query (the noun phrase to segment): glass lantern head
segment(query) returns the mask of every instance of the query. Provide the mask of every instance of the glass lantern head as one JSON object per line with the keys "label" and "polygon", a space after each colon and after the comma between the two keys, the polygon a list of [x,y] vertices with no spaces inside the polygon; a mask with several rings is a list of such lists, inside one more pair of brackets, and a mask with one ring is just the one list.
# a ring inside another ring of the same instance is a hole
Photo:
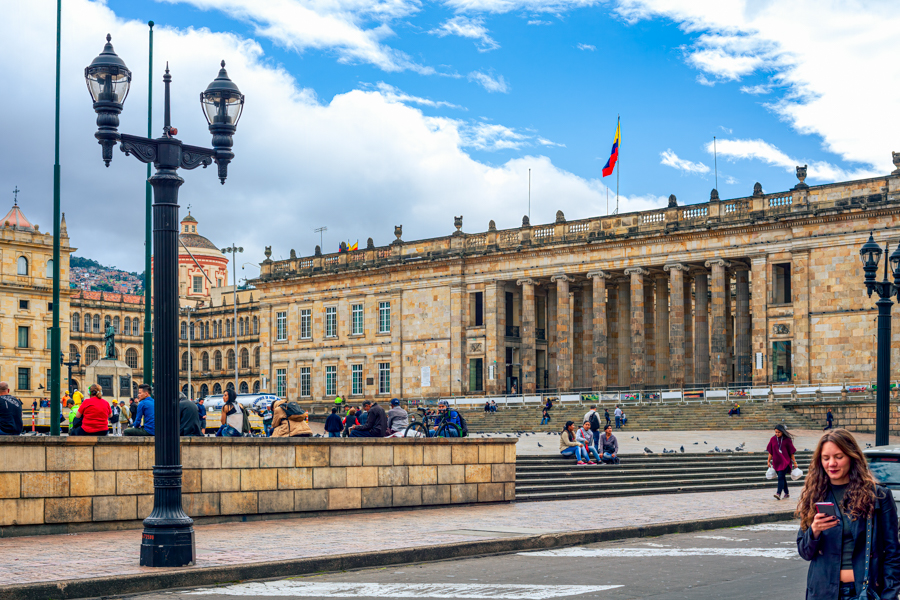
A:
{"label": "glass lantern head", "polygon": [[860,248],[860,255],[862,262],[866,280],[874,281],[881,256],[883,252],[880,246],[876,243],[871,233],[868,241]]}
{"label": "glass lantern head", "polygon": [[126,66],[124,62],[115,52],[111,43],[111,36],[107,34],[107,41],[102,52],[85,69],[85,77],[88,89],[94,102],[108,102],[122,106],[129,90],[132,77],[132,73]]}
{"label": "glass lantern head", "polygon": [[890,256],[889,260],[891,269],[895,282],[900,281],[900,244],[899,242],[894,251]]}
{"label": "glass lantern head", "polygon": [[244,96],[236,85],[230,79],[225,69],[224,59],[221,63],[221,68],[215,80],[211,82],[205,91],[201,93],[201,105],[209,125],[227,125],[236,126],[241,115],[244,103]]}

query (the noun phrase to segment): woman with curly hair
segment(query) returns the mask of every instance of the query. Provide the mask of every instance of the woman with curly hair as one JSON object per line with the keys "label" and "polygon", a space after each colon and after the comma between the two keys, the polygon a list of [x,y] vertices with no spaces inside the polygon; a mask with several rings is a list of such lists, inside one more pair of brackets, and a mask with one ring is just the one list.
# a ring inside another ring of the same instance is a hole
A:
{"label": "woman with curly hair", "polygon": [[[898,516],[892,493],[887,489],[876,484],[861,450],[852,434],[843,429],[835,429],[822,436],[814,453],[795,514],[802,521],[796,542],[800,556],[810,562],[807,581],[806,600],[897,600],[900,589],[900,543],[898,539]],[[832,503],[838,516],[830,516],[817,510],[817,503]]]}

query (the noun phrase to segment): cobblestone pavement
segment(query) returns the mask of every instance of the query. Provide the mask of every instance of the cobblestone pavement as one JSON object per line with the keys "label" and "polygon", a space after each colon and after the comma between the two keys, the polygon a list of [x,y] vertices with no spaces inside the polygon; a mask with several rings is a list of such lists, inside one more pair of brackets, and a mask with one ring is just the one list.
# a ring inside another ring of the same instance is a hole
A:
{"label": "cobblestone pavement", "polygon": [[[684,446],[686,453],[705,453],[717,446],[721,449],[729,448],[733,449],[742,442],[746,444],[745,450],[749,452],[764,452],[769,440],[773,434],[773,430],[727,430],[695,431],[642,431],[628,428],[613,432],[619,442],[620,454],[635,454],[642,453],[645,446],[660,454],[664,448],[671,450]],[[517,443],[517,455],[553,455],[559,452],[558,434],[548,435],[545,431],[530,435],[522,435]],[[823,432],[819,430],[805,430],[797,429],[790,432],[794,437],[794,445],[800,451],[805,449],[814,450]],[[861,447],[865,448],[867,443],[874,445],[875,435],[867,433],[853,433]],[[506,433],[484,435],[483,437],[506,437]],[[891,441],[896,441],[898,436],[893,436]]]}
{"label": "cobblestone pavement", "polygon": [[[775,501],[769,489],[674,495],[633,497],[624,502],[616,498],[451,507],[408,511],[374,512],[362,515],[334,515],[306,518],[196,526],[197,564],[192,569],[330,555],[420,547],[431,545],[558,532],[613,528],[709,518],[769,513],[794,508],[796,500]],[[8,538],[0,539],[0,585],[5,585],[122,575],[162,571],[140,567],[137,560],[142,532],[138,530]]]}

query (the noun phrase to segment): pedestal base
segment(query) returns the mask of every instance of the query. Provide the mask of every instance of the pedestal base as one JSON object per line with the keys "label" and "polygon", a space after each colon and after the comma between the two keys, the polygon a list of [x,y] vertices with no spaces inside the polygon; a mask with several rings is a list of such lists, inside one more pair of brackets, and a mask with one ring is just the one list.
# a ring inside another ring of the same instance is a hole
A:
{"label": "pedestal base", "polygon": [[194,532],[192,527],[165,529],[145,529],[143,533],[140,555],[140,566],[153,567],[173,567],[190,566],[195,563],[195,553]]}

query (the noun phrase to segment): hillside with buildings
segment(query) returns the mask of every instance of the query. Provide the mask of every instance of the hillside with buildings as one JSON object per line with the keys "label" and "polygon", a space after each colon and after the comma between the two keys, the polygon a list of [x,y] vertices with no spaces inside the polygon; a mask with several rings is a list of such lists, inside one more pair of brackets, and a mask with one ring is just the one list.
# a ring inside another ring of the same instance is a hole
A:
{"label": "hillside with buildings", "polygon": [[143,275],[120,270],[115,267],[106,267],[93,260],[87,258],[72,256],[70,262],[70,288],[88,291],[104,291],[139,295],[143,295]]}

